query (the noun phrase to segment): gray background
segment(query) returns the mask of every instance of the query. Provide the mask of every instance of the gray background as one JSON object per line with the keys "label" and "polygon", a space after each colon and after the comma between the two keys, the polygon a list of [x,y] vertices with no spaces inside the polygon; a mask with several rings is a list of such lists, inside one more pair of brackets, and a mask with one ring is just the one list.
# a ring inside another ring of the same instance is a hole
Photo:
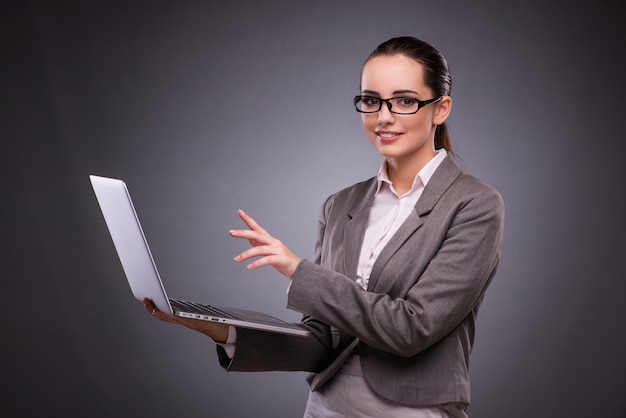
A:
{"label": "gray background", "polygon": [[0,412],[2,416],[125,416],[300,417],[308,394],[303,373],[225,373],[217,364],[214,345],[199,334],[153,320],[132,297],[88,181],[89,173],[125,178],[170,295],[263,310],[292,321],[300,315],[284,309],[287,281],[271,269],[250,272],[231,260],[246,245],[228,237],[228,229],[240,226],[235,211],[242,207],[301,256],[311,256],[319,207],[329,193],[375,174],[381,160],[370,145],[351,104],[363,60],[377,44],[395,35],[415,35],[431,42],[445,53],[452,69],[454,109],[449,121],[453,143],[464,168],[500,190],[508,207],[501,267],[481,309],[472,361],[473,397],[471,417],[626,417],[625,307],[623,134],[625,33],[616,2],[569,2],[562,6],[539,1],[431,2],[405,1],[311,2],[3,1],[0,6],[1,83],[0,212],[0,293],[10,300],[1,307]]}

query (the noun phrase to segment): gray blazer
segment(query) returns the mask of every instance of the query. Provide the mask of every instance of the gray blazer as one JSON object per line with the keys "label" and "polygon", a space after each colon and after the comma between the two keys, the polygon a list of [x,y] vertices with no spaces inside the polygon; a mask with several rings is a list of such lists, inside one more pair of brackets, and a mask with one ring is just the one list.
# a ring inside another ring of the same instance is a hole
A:
{"label": "gray blazer", "polygon": [[411,406],[435,405],[453,402],[470,403],[469,358],[474,338],[476,316],[487,287],[494,276],[499,262],[504,222],[504,204],[498,192],[475,178],[462,172],[449,154],[435,172],[411,214],[383,250],[372,268],[367,292],[355,282],[359,253],[377,183],[375,178],[351,186],[329,197],[323,206],[319,222],[319,233],[313,261],[302,260],[292,280],[288,298],[288,308],[304,313],[302,323],[313,332],[310,337],[296,337],[239,328],[237,332],[236,352],[232,360],[218,347],[220,362],[228,371],[311,371],[309,381],[314,391],[331,378],[336,368],[332,363],[356,337],[360,342],[357,346],[365,379],[375,392],[387,399]]}

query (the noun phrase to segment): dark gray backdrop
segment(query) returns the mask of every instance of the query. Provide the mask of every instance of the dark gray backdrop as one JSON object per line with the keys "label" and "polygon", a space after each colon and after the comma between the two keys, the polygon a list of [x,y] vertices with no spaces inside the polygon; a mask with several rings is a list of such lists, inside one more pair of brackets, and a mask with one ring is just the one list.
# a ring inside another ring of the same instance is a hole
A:
{"label": "dark gray backdrop", "polygon": [[620,57],[626,45],[617,6],[595,2],[553,6],[542,1],[426,2],[411,1],[305,2],[176,2],[30,1],[0,4],[2,58],[0,278],[2,296],[9,299],[1,312],[0,411],[1,416],[123,416],[300,417],[308,394],[303,373],[226,374],[217,364],[214,345],[198,334],[153,320],[131,296],[89,183],[89,173],[126,179],[170,295],[263,310],[296,321],[300,314],[284,310],[287,281],[270,269],[251,272],[231,260],[246,245],[228,238],[227,229],[240,226],[235,211],[242,207],[301,256],[311,256],[318,210],[327,194],[375,174],[381,161],[366,139],[350,99],[357,93],[359,69],[370,50],[389,37],[408,34],[424,38],[445,52],[452,70],[454,107],[449,127],[463,167],[499,189],[508,207],[501,267],[481,309],[472,366],[473,390],[472,417],[495,418],[625,416],[625,299],[623,172],[621,150],[625,67]]}

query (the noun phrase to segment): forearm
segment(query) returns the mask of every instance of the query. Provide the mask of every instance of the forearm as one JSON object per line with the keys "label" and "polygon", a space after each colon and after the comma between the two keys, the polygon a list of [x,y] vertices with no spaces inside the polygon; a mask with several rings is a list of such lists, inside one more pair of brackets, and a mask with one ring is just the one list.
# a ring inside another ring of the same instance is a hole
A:
{"label": "forearm", "polygon": [[232,357],[228,356],[226,350],[218,345],[218,354],[221,365],[229,371],[318,371],[331,361],[332,350],[329,333],[320,329],[327,327],[318,323],[311,326],[312,336],[294,336],[276,333],[241,328],[237,328],[236,348]]}

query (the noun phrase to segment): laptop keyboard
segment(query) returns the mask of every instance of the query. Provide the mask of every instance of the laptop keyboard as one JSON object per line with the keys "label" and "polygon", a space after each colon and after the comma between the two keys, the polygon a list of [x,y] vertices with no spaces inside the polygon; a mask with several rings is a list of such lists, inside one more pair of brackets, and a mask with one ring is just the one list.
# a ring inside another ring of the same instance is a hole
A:
{"label": "laptop keyboard", "polygon": [[236,317],[217,308],[209,305],[199,304],[199,303],[180,300],[174,299],[170,299],[170,303],[176,310],[208,315],[223,317],[231,319],[237,319]]}

